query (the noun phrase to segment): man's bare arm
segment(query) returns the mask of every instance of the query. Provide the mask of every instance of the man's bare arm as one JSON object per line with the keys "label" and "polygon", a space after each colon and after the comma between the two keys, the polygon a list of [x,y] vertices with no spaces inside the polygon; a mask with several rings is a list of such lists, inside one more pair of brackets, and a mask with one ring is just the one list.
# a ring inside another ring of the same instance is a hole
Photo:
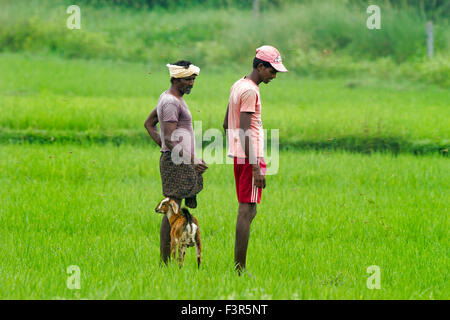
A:
{"label": "man's bare arm", "polygon": [[248,158],[250,163],[252,167],[252,171],[255,182],[255,185],[259,188],[265,188],[266,184],[265,178],[258,163],[257,162],[257,158],[254,151],[249,132],[252,113],[248,112],[240,112],[240,129],[241,129],[239,133],[241,145],[247,158]]}
{"label": "man's bare arm", "polygon": [[171,140],[173,132],[175,131],[177,127],[177,123],[175,122],[169,122],[163,121],[163,125],[161,125],[162,130],[161,134],[163,135],[164,139],[165,145],[171,152],[173,148],[174,148],[176,144],[175,142]]}
{"label": "man's bare arm", "polygon": [[161,139],[157,126],[158,120],[156,107],[150,114],[146,121],[145,121],[144,125],[148,132],[151,137],[155,142],[157,144],[161,147]]}
{"label": "man's bare arm", "polygon": [[228,118],[229,108],[229,104],[228,104],[224,120],[223,124],[223,128],[225,132],[226,132],[226,131],[228,128]]}

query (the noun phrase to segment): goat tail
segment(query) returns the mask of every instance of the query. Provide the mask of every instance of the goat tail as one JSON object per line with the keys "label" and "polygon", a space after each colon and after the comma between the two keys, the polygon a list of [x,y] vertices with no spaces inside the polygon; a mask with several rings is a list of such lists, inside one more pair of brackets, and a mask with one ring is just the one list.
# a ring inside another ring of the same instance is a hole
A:
{"label": "goat tail", "polygon": [[193,222],[192,216],[188,210],[187,208],[181,208],[182,213],[183,215],[186,219],[188,224],[191,225]]}

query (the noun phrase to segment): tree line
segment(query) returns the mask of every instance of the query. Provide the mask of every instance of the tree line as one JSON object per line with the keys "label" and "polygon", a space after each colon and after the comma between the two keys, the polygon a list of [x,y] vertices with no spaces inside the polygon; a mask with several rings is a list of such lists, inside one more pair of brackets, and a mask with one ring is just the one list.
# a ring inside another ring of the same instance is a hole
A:
{"label": "tree line", "polygon": [[[137,9],[150,9],[154,8],[179,9],[197,6],[212,8],[230,8],[230,7],[246,9],[253,9],[256,1],[258,4],[258,8],[262,9],[298,3],[307,3],[315,0],[80,0],[77,2],[84,2],[95,6],[114,5],[133,7]],[[449,18],[450,14],[450,1],[446,0],[378,0],[375,4],[392,7],[401,8],[413,8],[421,11],[429,17],[438,17]],[[350,5],[367,6],[374,1],[360,0],[328,0],[331,2],[335,1],[344,2]]]}

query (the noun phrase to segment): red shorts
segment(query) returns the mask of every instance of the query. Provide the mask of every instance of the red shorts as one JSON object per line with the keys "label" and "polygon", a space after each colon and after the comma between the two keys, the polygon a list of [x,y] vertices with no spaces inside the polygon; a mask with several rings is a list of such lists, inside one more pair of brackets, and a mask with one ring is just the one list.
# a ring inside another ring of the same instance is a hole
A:
{"label": "red shorts", "polygon": [[[241,203],[260,203],[261,200],[262,188],[258,188],[255,186],[252,172],[252,168],[247,158],[243,159],[239,157],[239,164],[238,162],[238,158],[234,156],[234,171],[236,188],[238,201]],[[267,166],[263,158],[259,158],[258,162],[262,172],[265,176]]]}

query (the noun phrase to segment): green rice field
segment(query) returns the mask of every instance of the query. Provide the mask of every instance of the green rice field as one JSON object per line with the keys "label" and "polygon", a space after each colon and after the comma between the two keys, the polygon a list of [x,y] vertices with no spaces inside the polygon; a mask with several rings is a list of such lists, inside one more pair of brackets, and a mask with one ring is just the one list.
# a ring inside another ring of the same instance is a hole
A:
{"label": "green rice field", "polygon": [[[26,59],[21,55],[5,55],[0,57],[3,72],[1,86],[1,132],[4,142],[0,147],[0,226],[1,232],[0,299],[376,299],[445,299],[449,297],[448,276],[448,209],[449,163],[446,154],[438,151],[419,156],[406,152],[397,154],[390,152],[355,153],[326,147],[322,150],[281,150],[278,174],[269,176],[257,217],[253,223],[247,265],[253,278],[237,277],[233,270],[234,231],[237,209],[232,165],[211,163],[205,175],[205,189],[198,195],[199,207],[191,212],[199,218],[204,247],[202,269],[195,269],[194,251],[188,252],[185,266],[181,271],[174,265],[162,269],[159,265],[159,227],[161,218],[153,209],[162,197],[159,173],[159,152],[146,135],[143,122],[155,104],[159,93],[167,87],[162,70],[149,77],[143,65],[36,58]],[[448,141],[448,92],[436,87],[366,82],[356,89],[345,87],[346,79],[323,81],[281,74],[270,86],[261,88],[265,128],[280,129],[280,144],[303,139],[310,140],[370,132],[413,140]],[[196,121],[202,121],[203,128],[220,128],[232,75],[222,78],[205,70],[199,77],[192,94],[186,98]],[[72,139],[87,132],[106,132],[111,139],[123,132],[126,138],[119,143]],[[69,265],[80,266],[81,290],[69,290],[66,284]],[[366,284],[369,265],[380,266],[382,289],[369,289]],[[24,135],[41,131],[42,141],[10,140],[16,132]],[[70,138],[66,142],[51,138],[61,133]]]}
{"label": "green rice field", "polygon": [[[205,175],[205,187],[198,197],[199,207],[191,211],[199,220],[203,244],[203,266],[197,271],[194,249],[187,250],[185,266],[181,270],[174,264],[166,268],[159,267],[159,228],[161,216],[153,211],[157,203],[162,198],[158,167],[159,153],[157,149],[145,146],[7,145],[2,145],[0,164],[1,179],[0,236],[0,299],[296,299],[445,299],[449,297],[448,275],[446,271],[449,266],[448,219],[448,160],[439,155],[429,156],[374,154],[370,156],[343,152],[301,152],[285,151],[281,153],[279,174],[268,177],[261,204],[252,226],[247,263],[252,278],[238,276],[233,272],[234,232],[237,209],[232,165],[211,165]],[[81,290],[68,290],[66,268],[72,265],[80,266]],[[368,289],[366,282],[370,275],[366,271],[369,265],[379,266],[381,275],[381,289]]]}

